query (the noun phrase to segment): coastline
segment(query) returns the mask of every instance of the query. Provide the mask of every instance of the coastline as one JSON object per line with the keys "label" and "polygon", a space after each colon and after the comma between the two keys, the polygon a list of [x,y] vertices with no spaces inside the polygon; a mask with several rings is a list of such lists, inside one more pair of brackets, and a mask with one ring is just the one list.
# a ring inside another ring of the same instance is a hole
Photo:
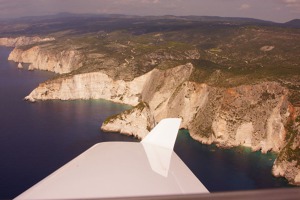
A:
{"label": "coastline", "polygon": [[[243,85],[226,89],[222,88],[212,87],[204,83],[200,84],[190,81],[192,75],[195,68],[191,62],[168,69],[161,70],[154,69],[146,74],[135,78],[129,81],[115,80],[111,78],[103,72],[91,72],[64,76],[46,83],[42,83],[26,98],[31,101],[53,99],[67,100],[74,99],[104,99],[120,103],[128,104],[134,106],[140,102],[149,104],[149,110],[146,111],[147,119],[143,125],[139,124],[128,123],[126,128],[121,129],[117,128],[122,122],[115,123],[115,119],[109,122],[114,124],[109,128],[101,127],[107,131],[117,131],[126,134],[132,134],[140,129],[145,129],[143,135],[136,135],[141,138],[147,134],[148,127],[151,127],[155,122],[166,117],[183,117],[183,124],[181,128],[188,128],[191,132],[192,137],[201,142],[209,144],[216,143],[221,146],[226,147],[231,147],[241,145],[250,147],[254,150],[260,150],[264,152],[272,151],[279,152],[285,147],[284,139],[286,136],[285,125],[291,115],[295,115],[291,110],[295,110],[288,100],[288,89],[275,82],[264,82],[251,85]],[[27,51],[16,51],[12,59],[20,63],[26,61]],[[122,119],[129,118],[133,116],[145,116],[134,112],[129,112],[129,114],[123,116]],[[248,113],[242,110],[241,105],[244,104],[253,110]],[[288,171],[284,170],[274,174],[284,176]],[[261,110],[268,113],[262,115],[256,115]],[[33,56],[36,62],[40,62],[41,58]],[[58,72],[54,69],[47,67],[47,70]],[[49,55],[40,54],[46,56],[44,60],[48,60]],[[246,114],[245,116],[238,116],[240,112]],[[261,104],[257,107],[250,107],[255,104]],[[298,180],[296,175],[295,182],[297,184]],[[104,82],[98,81],[104,78]],[[149,123],[150,119],[155,121]],[[137,129],[133,129],[133,127],[140,127]],[[228,111],[228,104],[231,108]],[[34,56],[37,51],[33,51]],[[70,64],[65,66],[69,68]],[[268,134],[264,137],[264,133]]]}

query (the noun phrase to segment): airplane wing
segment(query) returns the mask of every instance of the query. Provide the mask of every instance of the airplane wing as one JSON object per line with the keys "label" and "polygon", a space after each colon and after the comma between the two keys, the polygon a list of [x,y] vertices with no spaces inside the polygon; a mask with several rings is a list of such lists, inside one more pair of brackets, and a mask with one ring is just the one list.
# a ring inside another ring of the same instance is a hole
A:
{"label": "airplane wing", "polygon": [[195,176],[173,150],[181,121],[181,119],[173,118],[162,120],[140,143],[124,142],[106,142],[97,144],[92,147],[44,179],[17,197],[15,199],[81,199],[104,198],[152,196],[209,193],[205,187]]}

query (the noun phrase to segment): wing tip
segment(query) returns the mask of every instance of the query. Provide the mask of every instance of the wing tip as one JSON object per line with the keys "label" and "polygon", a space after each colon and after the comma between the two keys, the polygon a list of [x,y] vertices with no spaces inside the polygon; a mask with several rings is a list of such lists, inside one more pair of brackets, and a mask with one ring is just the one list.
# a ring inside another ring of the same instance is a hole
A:
{"label": "wing tip", "polygon": [[169,149],[173,149],[174,147],[178,132],[182,119],[180,118],[165,118],[160,121],[150,132],[141,142],[159,146],[164,147]]}

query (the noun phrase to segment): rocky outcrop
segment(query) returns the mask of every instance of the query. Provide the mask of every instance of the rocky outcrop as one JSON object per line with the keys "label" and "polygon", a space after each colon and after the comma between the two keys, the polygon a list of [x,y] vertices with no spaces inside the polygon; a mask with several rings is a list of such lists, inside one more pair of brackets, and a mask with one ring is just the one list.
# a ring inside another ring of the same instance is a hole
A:
{"label": "rocky outcrop", "polygon": [[133,136],[141,139],[145,137],[154,126],[155,122],[152,115],[151,116],[151,111],[149,106],[146,102],[142,102],[130,110],[128,110],[121,114],[116,116],[113,116],[107,119],[103,124],[101,128],[104,131],[114,132],[118,132],[124,134]]}
{"label": "rocky outcrop", "polygon": [[291,184],[300,186],[300,167],[296,160],[288,161],[290,160],[283,160],[279,161],[278,158],[275,162],[275,163],[273,166],[272,172],[274,176],[279,177],[283,177],[287,179]]}
{"label": "rocky outcrop", "polygon": [[287,98],[288,90],[274,82],[267,82],[254,85],[246,85],[222,90],[218,88],[208,88],[207,100],[201,108],[200,105],[194,118],[190,123],[190,134],[196,139],[207,144],[216,143],[221,146],[238,146],[240,145],[249,147],[255,150],[260,150],[263,152],[271,151],[279,152],[282,148],[284,144],[285,134],[284,126],[290,114],[288,108],[289,103]]}
{"label": "rocky outcrop", "polygon": [[29,45],[41,42],[46,42],[55,40],[55,38],[51,37],[46,38],[42,38],[37,36],[30,37],[22,36],[21,37],[13,38],[0,38],[0,46],[16,47],[20,46]]}
{"label": "rocky outcrop", "polygon": [[299,162],[300,154],[300,108],[298,107],[294,109],[292,107],[292,114],[286,126],[287,134],[285,147],[283,149],[279,154],[273,166],[273,167],[272,171],[275,176],[280,177],[284,177],[291,183],[295,185],[299,185],[300,187],[300,160]]}
{"label": "rocky outcrop", "polygon": [[23,67],[22,63],[18,63],[18,66],[16,66],[20,69],[24,68]]}
{"label": "rocky outcrop", "polygon": [[68,73],[79,68],[83,65],[84,56],[80,52],[76,50],[69,49],[61,51],[49,50],[40,45],[41,46],[35,46],[28,49],[19,48],[15,48],[10,54],[8,60],[9,60],[21,63],[30,63],[28,70],[35,70],[33,69],[45,70],[61,74]]}

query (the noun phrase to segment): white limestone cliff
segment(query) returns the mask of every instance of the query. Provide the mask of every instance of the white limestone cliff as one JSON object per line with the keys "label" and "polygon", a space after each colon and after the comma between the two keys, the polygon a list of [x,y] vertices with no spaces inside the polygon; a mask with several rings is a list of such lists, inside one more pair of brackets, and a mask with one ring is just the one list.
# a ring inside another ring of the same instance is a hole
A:
{"label": "white limestone cliff", "polygon": [[51,37],[43,38],[36,36],[31,37],[21,36],[22,37],[11,38],[13,37],[5,38],[0,38],[0,46],[15,47],[21,46],[34,44],[40,42],[46,42],[55,40],[55,38]]}
{"label": "white limestone cliff", "polygon": [[[289,103],[287,99],[288,90],[274,82],[269,82],[253,85],[242,86],[226,89],[215,88],[204,84],[195,83],[188,80],[193,68],[192,64],[187,64],[163,71],[157,70],[153,70],[147,78],[146,84],[142,89],[140,100],[148,104],[154,119],[157,122],[166,117],[181,117],[183,120],[181,127],[189,130],[192,137],[200,142],[208,144],[216,143],[220,146],[246,146],[256,150],[279,152],[283,147],[286,132],[284,126],[290,114],[288,108]],[[135,113],[127,114],[129,119],[131,114],[135,115]]]}
{"label": "white limestone cliff", "polygon": [[[216,143],[221,146],[236,146],[241,145],[249,147],[255,150],[270,151],[279,152],[283,147],[286,132],[284,126],[290,114],[288,108],[289,103],[287,99],[288,90],[274,82],[267,82],[254,85],[249,85],[226,89],[212,87],[205,84],[190,82],[189,78],[193,70],[192,64],[188,64],[165,70],[160,70],[156,69],[131,81],[118,80],[114,80],[102,72],[93,72],[89,73],[72,75],[49,81],[41,84],[26,97],[29,101],[55,99],[67,100],[78,99],[104,99],[119,103],[128,104],[134,106],[141,102],[146,102],[156,123],[164,118],[171,117],[181,117],[183,120],[181,127],[189,130],[192,137],[200,142],[209,144]],[[126,114],[124,118],[131,118],[130,114]],[[140,127],[146,129],[142,124]]]}
{"label": "white limestone cliff", "polygon": [[299,162],[300,154],[300,107],[294,107],[296,108],[290,107],[291,113],[292,113],[286,126],[288,132],[286,144],[282,150],[279,154],[273,166],[272,172],[274,176],[279,177],[284,177],[292,184],[300,186],[300,160]]}
{"label": "white limestone cliff", "polygon": [[43,48],[43,46],[35,46],[28,49],[19,48],[15,48],[10,54],[8,60],[21,63],[30,63],[28,70],[32,70],[36,69],[41,70],[45,70],[61,74],[68,73],[81,67],[82,67],[83,57],[79,51],[70,49],[61,51],[50,51],[46,49],[48,48]]}
{"label": "white limestone cliff", "polygon": [[102,72],[90,72],[92,73],[78,74],[73,76],[69,76],[57,79],[40,84],[37,88],[30,93],[25,99],[32,101],[39,100],[59,99],[62,100],[87,99],[104,99],[112,101],[117,103],[121,103],[131,105],[137,105],[139,102],[140,95],[143,88],[147,80],[147,78],[151,73],[146,74],[133,80],[128,82],[121,80],[114,80],[107,75]]}

